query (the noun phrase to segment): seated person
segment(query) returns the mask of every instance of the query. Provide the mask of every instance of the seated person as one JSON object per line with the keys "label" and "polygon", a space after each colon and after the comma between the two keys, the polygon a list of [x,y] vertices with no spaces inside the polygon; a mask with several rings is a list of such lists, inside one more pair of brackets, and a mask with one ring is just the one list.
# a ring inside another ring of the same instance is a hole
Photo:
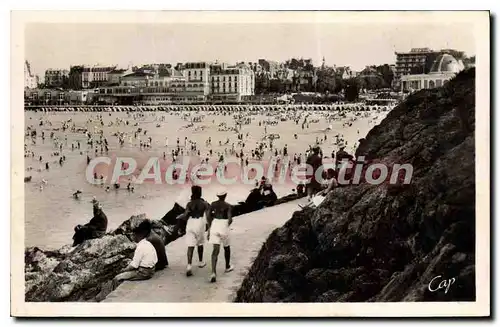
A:
{"label": "seated person", "polygon": [[347,159],[348,161],[353,160],[354,157],[346,152],[345,150],[345,146],[341,146],[340,150],[336,153],[336,163],[338,167],[344,159]]}
{"label": "seated person", "polygon": [[73,237],[73,246],[80,244],[84,241],[90,239],[99,238],[105,235],[107,228],[108,221],[107,217],[102,210],[102,207],[97,200],[93,199],[93,217],[87,224],[83,225],[78,225],[74,228],[75,233]]}
{"label": "seated person", "polygon": [[330,180],[330,182],[327,188],[318,193],[318,195],[325,196],[334,188],[338,186],[338,183],[335,177],[332,177]]}
{"label": "seated person", "polygon": [[325,178],[322,184],[323,189],[325,189],[329,187],[332,181],[332,179],[336,179],[337,175],[336,171],[333,169],[331,168],[324,172],[324,178]]}
{"label": "seated person", "polygon": [[133,258],[129,265],[125,268],[117,275],[114,278],[103,285],[98,295],[96,295],[96,301],[101,301],[118,286],[121,281],[128,280],[146,280],[151,278],[154,274],[156,265],[158,260],[155,248],[147,239],[147,237],[151,232],[151,224],[149,220],[145,220],[138,225],[133,231],[133,235],[134,239],[137,243]]}
{"label": "seated person", "polygon": [[150,279],[154,274],[156,265],[158,261],[157,253],[154,246],[146,239],[151,232],[151,224],[149,220],[143,220],[133,231],[134,240],[137,244],[132,261],[130,263],[121,273],[114,277],[113,281],[116,285],[119,281],[128,280],[143,280]]}
{"label": "seated person", "polygon": [[251,212],[263,208],[264,205],[262,201],[262,196],[260,187],[255,187],[250,193],[245,201],[246,209],[247,207],[247,212]]}
{"label": "seated person", "polygon": [[305,185],[303,183],[299,183],[301,184],[298,184],[297,189],[297,194],[300,198],[301,197],[306,195]]}
{"label": "seated person", "polygon": [[262,203],[266,206],[273,206],[277,199],[278,199],[276,194],[273,189],[271,184],[266,182],[262,187],[261,193],[262,195]]}
{"label": "seated person", "polygon": [[161,239],[158,234],[151,230],[150,234],[148,235],[146,239],[152,244],[156,251],[157,258],[158,260],[155,266],[155,270],[158,271],[158,270],[162,270],[167,267],[168,267],[168,261],[166,253],[165,245]]}

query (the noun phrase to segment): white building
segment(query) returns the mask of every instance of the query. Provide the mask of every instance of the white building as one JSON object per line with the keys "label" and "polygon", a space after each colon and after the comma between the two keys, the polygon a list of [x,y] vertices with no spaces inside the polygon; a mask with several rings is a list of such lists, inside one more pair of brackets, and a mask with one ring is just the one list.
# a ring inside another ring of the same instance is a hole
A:
{"label": "white building", "polygon": [[87,67],[83,67],[82,78],[82,88],[92,88],[102,86],[108,84],[110,78],[109,74],[115,71],[116,66],[110,67],[101,67],[97,66],[89,67],[85,66]]}
{"label": "white building", "polygon": [[62,87],[67,81],[69,77],[69,70],[63,69],[49,69],[45,71],[45,80],[44,82],[47,87],[52,88]]}
{"label": "white building", "polygon": [[137,71],[122,76],[120,80],[120,85],[123,86],[144,87],[148,86],[150,80],[153,80],[155,75],[153,72],[143,71]]}
{"label": "white building", "polygon": [[423,89],[427,89],[441,86],[451,79],[456,76],[457,73],[464,69],[464,65],[461,61],[457,61],[452,55],[444,53],[436,58],[428,74],[423,74],[405,75],[401,76],[401,91],[417,91]]}
{"label": "white building", "polygon": [[186,63],[184,66],[183,74],[186,80],[185,84],[186,88],[185,92],[194,101],[201,101],[206,100],[206,98],[210,92],[210,64],[206,62],[193,62],[191,63]]}
{"label": "white building", "polygon": [[29,63],[26,59],[24,66],[24,87],[28,89],[32,89],[37,88],[38,82],[38,77],[34,75],[31,71],[31,68]]}
{"label": "white building", "polygon": [[213,100],[228,101],[241,101],[255,94],[255,76],[253,71],[247,64],[241,64],[224,69],[214,70],[211,73],[211,96]]}

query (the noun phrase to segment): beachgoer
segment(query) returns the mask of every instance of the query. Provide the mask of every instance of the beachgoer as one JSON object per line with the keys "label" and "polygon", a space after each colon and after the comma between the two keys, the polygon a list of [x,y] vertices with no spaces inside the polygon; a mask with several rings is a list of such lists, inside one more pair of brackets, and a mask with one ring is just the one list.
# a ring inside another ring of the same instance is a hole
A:
{"label": "beachgoer", "polygon": [[314,194],[321,190],[321,185],[317,179],[316,174],[317,170],[321,167],[322,163],[322,159],[320,155],[320,150],[319,146],[315,146],[312,150],[312,154],[307,157],[306,163],[312,167],[312,175],[308,175],[307,177],[310,178],[310,182],[307,185],[307,189],[308,199],[311,200]]}
{"label": "beachgoer", "polygon": [[108,222],[107,216],[103,213],[102,207],[97,200],[93,199],[93,217],[87,224],[83,225],[78,225],[74,228],[75,233],[73,237],[73,246],[80,244],[84,241],[88,239],[100,238],[106,233]]}
{"label": "beachgoer", "polygon": [[231,205],[225,201],[227,194],[225,190],[217,193],[218,200],[214,202],[210,205],[210,210],[208,211],[207,220],[209,227],[209,232],[208,236],[210,244],[213,244],[212,259],[212,271],[210,277],[210,282],[216,282],[216,273],[217,261],[220,250],[220,246],[222,245],[224,249],[225,261],[225,272],[229,272],[234,269],[230,262],[229,226],[232,224],[232,220]]}
{"label": "beachgoer", "polygon": [[147,236],[147,240],[152,244],[156,251],[157,258],[158,260],[155,266],[156,271],[165,269],[168,265],[168,261],[164,242],[161,239],[158,234],[151,230],[150,234]]}
{"label": "beachgoer", "polygon": [[114,277],[113,280],[115,285],[124,280],[146,280],[151,278],[155,272],[155,267],[158,261],[157,253],[154,246],[147,240],[147,236],[151,233],[151,222],[148,220],[143,220],[137,227],[133,229],[133,234],[134,240],[137,244],[132,261],[130,263],[127,267],[123,269],[121,273]]}
{"label": "beachgoer", "polygon": [[197,247],[198,256],[199,262],[198,267],[203,268],[206,264],[203,260],[203,255],[205,239],[206,223],[207,225],[205,216],[208,214],[209,204],[202,197],[202,188],[197,185],[191,186],[191,199],[186,206],[185,212],[177,217],[178,220],[187,219],[186,230],[187,258],[187,265],[186,274],[188,277],[192,275],[192,260],[194,252],[194,248]]}

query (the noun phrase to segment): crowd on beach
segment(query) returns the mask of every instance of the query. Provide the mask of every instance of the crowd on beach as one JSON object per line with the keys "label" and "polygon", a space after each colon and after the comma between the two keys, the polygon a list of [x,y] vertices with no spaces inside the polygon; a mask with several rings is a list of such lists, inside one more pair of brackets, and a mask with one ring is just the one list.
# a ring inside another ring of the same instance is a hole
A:
{"label": "crowd on beach", "polygon": [[[342,127],[350,127],[357,119],[369,117],[375,122],[378,118],[373,116],[373,112],[381,113],[389,110],[389,107],[365,107],[351,106],[344,110],[336,111],[324,111],[311,117],[311,111],[289,111],[285,106],[276,111],[244,112],[183,112],[179,111],[159,112],[127,112],[127,118],[117,117],[113,120],[111,112],[91,115],[83,126],[77,124],[70,118],[62,122],[60,126],[54,128],[49,115],[43,116],[37,124],[27,124],[24,149],[26,157],[38,158],[40,164],[38,168],[30,166],[26,170],[41,172],[50,168],[54,162],[62,166],[66,160],[65,152],[70,151],[85,155],[88,164],[94,157],[110,154],[110,139],[118,143],[119,148],[134,147],[141,151],[163,149],[163,159],[175,162],[182,156],[195,156],[204,162],[215,161],[221,162],[224,158],[237,157],[242,165],[247,165],[253,160],[261,160],[267,158],[280,160],[288,156],[293,159],[293,163],[300,164],[310,153],[314,145],[321,145],[326,142],[339,147],[349,147],[353,152],[356,145],[345,140],[342,131],[332,134],[333,128],[331,124],[322,131],[323,135],[316,135],[314,141],[302,152],[290,153],[286,144],[283,148],[275,146],[275,141],[284,136],[277,132],[272,132],[281,121],[293,121],[299,130],[308,130],[321,120],[328,122],[342,121]],[[162,128],[169,115],[180,116],[187,123],[179,128],[196,132],[203,132],[211,126],[217,126],[218,131],[233,132],[237,139],[228,137],[215,143],[211,136],[207,137],[202,145],[197,140],[186,137],[170,140],[166,135],[164,140],[154,140],[148,131],[139,126],[140,121],[152,117],[156,123],[156,128]],[[36,153],[34,149],[40,140],[43,144],[47,140],[53,144],[54,150],[47,159]],[[243,126],[256,123],[264,129],[262,135],[252,135],[242,132]],[[78,140],[68,143],[67,132],[77,133],[85,136],[85,141]],[[231,126],[227,122],[217,123],[217,118],[222,115],[234,117]],[[113,127],[119,129],[111,135],[106,135],[106,127]],[[265,119],[256,122],[254,118],[255,114],[264,115]],[[212,149],[212,145],[218,145],[218,151]],[[298,133],[294,133],[293,139],[298,140]],[[103,180],[105,176],[96,176],[96,178]],[[256,145],[251,147],[250,138]],[[112,120],[105,123],[106,116]]]}

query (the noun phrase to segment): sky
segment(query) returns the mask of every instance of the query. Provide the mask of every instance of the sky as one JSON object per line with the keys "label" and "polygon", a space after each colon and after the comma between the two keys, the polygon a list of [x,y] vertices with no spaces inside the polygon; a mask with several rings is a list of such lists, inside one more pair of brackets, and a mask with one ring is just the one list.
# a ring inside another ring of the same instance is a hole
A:
{"label": "sky", "polygon": [[172,63],[194,61],[218,61],[230,63],[256,61],[260,59],[283,61],[292,58],[312,58],[315,66],[319,66],[324,56],[327,65],[349,66],[354,70],[361,70],[367,65],[391,64],[395,62],[395,51],[404,52],[416,47],[428,47],[435,50],[446,48],[451,48],[463,51],[470,56],[475,54],[473,32],[469,25],[456,23],[455,24],[400,24],[390,23],[362,24],[340,23],[292,23],[280,24],[264,23],[198,24],[194,23],[182,24],[129,24],[33,23],[25,25],[25,59],[29,61],[34,72],[42,77],[46,69],[68,69],[72,65],[117,65],[121,68],[150,63]]}

